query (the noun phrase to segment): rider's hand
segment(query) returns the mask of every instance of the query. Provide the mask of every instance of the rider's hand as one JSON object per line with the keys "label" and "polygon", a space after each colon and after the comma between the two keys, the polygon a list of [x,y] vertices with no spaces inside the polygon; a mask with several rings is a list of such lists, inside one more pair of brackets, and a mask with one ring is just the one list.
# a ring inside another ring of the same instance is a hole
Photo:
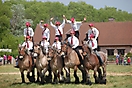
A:
{"label": "rider's hand", "polygon": [[64,20],[66,18],[64,14],[63,16]]}
{"label": "rider's hand", "polygon": [[86,21],[86,18],[84,16],[84,21]]}
{"label": "rider's hand", "polygon": [[50,18],[50,21],[54,20],[53,19],[53,18],[54,17]]}

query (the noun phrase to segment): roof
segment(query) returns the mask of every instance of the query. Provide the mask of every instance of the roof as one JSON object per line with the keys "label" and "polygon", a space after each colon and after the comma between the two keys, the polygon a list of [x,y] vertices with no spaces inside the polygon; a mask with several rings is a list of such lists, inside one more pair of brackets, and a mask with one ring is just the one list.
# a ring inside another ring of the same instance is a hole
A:
{"label": "roof", "polygon": [[[99,45],[102,46],[107,46],[122,45],[132,45],[132,22],[116,22],[112,21],[114,22],[101,22],[95,23],[95,22],[93,23],[95,27],[99,30],[100,34],[99,35]],[[79,32],[80,30],[80,38],[79,38],[81,42],[85,37],[87,35],[85,35],[89,28],[88,25],[90,23],[83,23],[82,26],[81,25]],[[34,41],[37,42],[41,41],[42,37],[42,29],[38,26],[40,25],[37,25],[35,30]],[[49,27],[48,27],[50,30],[50,43],[52,44],[54,40],[55,36],[55,31],[49,24]],[[64,32],[63,39],[67,38],[66,37],[65,33],[71,28],[70,24],[66,24],[63,30]]]}

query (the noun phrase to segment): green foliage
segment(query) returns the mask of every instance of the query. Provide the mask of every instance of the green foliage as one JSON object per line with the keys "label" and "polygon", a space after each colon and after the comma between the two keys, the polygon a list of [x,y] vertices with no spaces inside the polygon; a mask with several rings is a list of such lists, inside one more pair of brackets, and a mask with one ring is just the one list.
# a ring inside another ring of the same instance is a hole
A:
{"label": "green foliage", "polygon": [[132,57],[132,53],[127,53],[126,57]]}
{"label": "green foliage", "polygon": [[0,48],[7,49],[12,49],[12,53],[5,52],[1,52],[0,55],[6,54],[9,55],[9,54],[15,56],[18,54],[17,48],[18,50],[18,44],[22,43],[23,41],[23,37],[21,36],[17,36],[17,37],[13,35],[12,34],[10,31],[11,30],[5,30],[7,31],[3,31],[1,34],[0,39],[1,43],[0,41]]}
{"label": "green foliage", "polygon": [[108,56],[108,61],[115,61],[116,56],[112,55]]}

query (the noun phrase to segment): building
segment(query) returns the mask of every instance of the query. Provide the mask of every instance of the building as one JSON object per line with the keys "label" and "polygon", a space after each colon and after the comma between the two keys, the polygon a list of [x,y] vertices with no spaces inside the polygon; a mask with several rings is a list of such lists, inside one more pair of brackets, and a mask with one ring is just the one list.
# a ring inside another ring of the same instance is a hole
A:
{"label": "building", "polygon": [[[97,27],[100,32],[99,37],[99,44],[100,50],[104,52],[108,55],[117,55],[115,54],[121,53],[123,55],[127,54],[128,52],[132,52],[132,22],[118,22],[113,21],[109,22],[105,22],[93,23],[95,27]],[[80,42],[86,37],[86,33],[89,28],[88,25],[90,23],[83,23],[80,30]],[[34,40],[35,42],[39,42],[42,38],[42,30],[39,26],[38,24],[35,30]],[[50,43],[52,44],[54,40],[55,36],[55,31],[49,24],[49,27],[51,35],[50,41],[51,41]],[[66,24],[64,28],[64,32],[63,39],[65,39],[69,29],[70,29],[70,24]],[[81,46],[81,43],[80,44]]]}

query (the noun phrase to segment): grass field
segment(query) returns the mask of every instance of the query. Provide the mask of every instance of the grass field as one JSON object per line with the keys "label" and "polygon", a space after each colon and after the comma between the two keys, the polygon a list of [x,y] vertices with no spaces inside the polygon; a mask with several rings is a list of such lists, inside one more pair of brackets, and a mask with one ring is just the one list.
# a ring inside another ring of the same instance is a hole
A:
{"label": "grass field", "polygon": [[[35,83],[30,83],[26,78],[26,83],[23,83],[22,85],[19,71],[19,69],[15,68],[11,65],[6,65],[4,66],[0,66],[0,88],[132,88],[132,64],[131,66],[111,65],[107,65],[107,83],[106,85],[102,84],[94,84],[94,80],[92,75],[93,73],[94,72],[90,71],[91,76],[91,80],[93,83],[93,85],[89,86],[90,85],[80,84],[76,84],[72,83],[68,84],[46,84],[42,85]],[[71,76],[71,81],[74,82],[74,78],[72,73]],[[78,71],[78,75],[80,78],[81,81],[81,76],[80,71]]]}

